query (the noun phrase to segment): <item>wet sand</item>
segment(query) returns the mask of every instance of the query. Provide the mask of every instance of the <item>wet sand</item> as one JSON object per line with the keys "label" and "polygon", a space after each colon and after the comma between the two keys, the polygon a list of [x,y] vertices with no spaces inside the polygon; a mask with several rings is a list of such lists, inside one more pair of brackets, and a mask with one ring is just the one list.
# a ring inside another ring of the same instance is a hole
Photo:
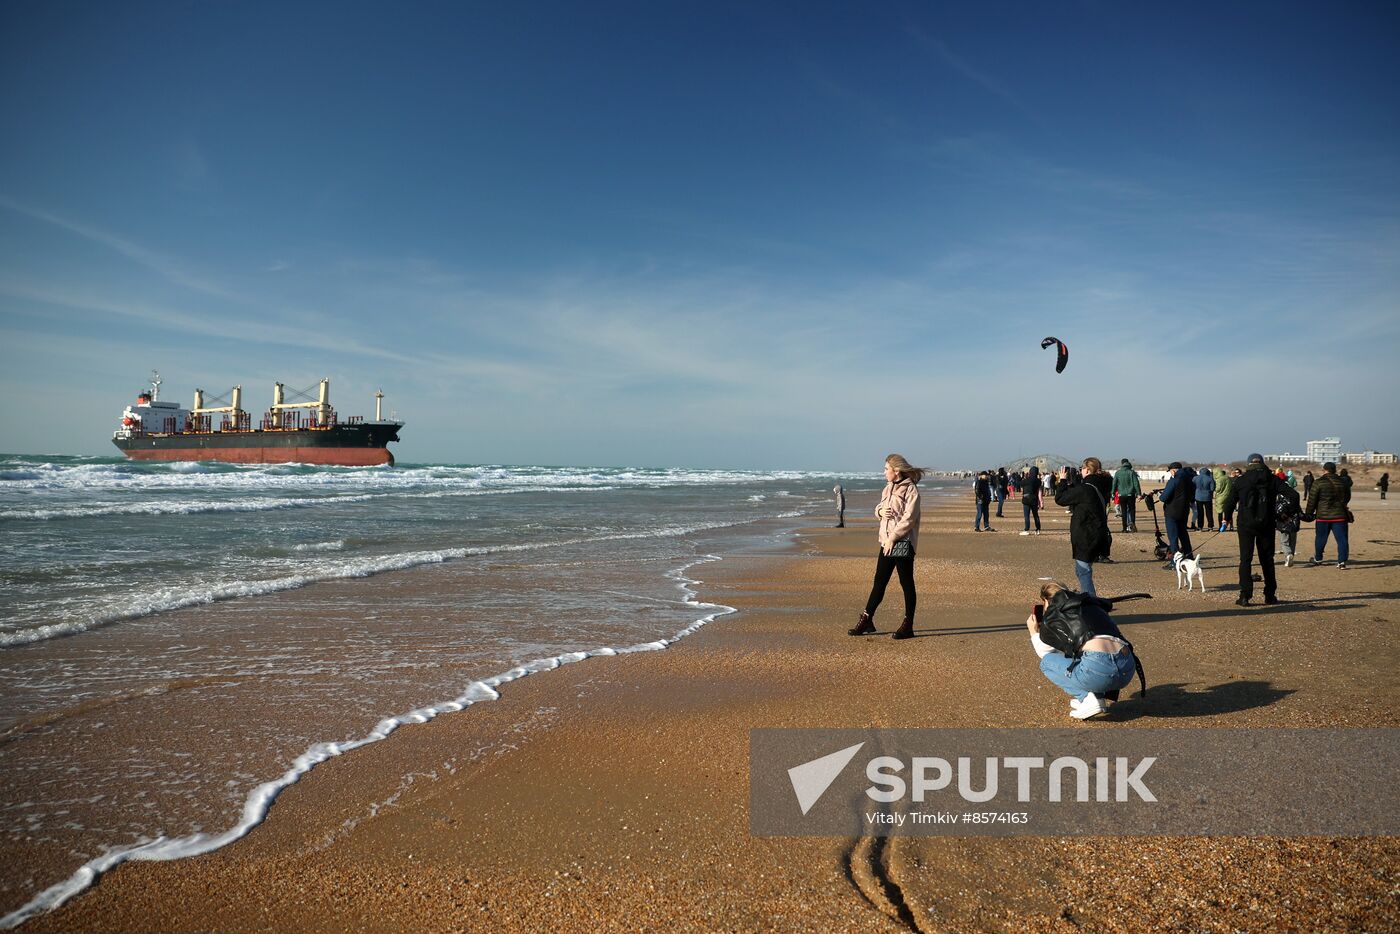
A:
{"label": "wet sand", "polygon": [[[33,930],[792,930],[1136,930],[1167,927],[1199,929],[1393,929],[1400,924],[1400,840],[1386,839],[1020,838],[755,838],[748,836],[748,730],[758,727],[1070,727],[1064,695],[1039,676],[1022,622],[1042,574],[1073,581],[1065,516],[1054,507],[1044,510],[1045,535],[1020,537],[1019,505],[1009,502],[996,534],[973,534],[971,503],[928,498],[917,566],[920,606],[915,640],[846,637],[868,589],[874,554],[873,522],[856,519],[844,530],[808,529],[793,556],[728,560],[699,569],[701,597],[742,609],[662,653],[590,660],[507,686],[499,700],[421,725],[321,767],[282,794],[266,823],[240,842],[196,860],[123,865],[69,905],[26,926]],[[1115,562],[1095,572],[1102,593],[1148,590],[1157,596],[1116,614],[1145,661],[1152,687],[1146,700],[1126,696],[1109,717],[1079,727],[1399,726],[1400,688],[1394,633],[1400,621],[1400,517],[1369,490],[1356,493],[1351,568],[1280,568],[1280,608],[1234,607],[1233,535],[1204,544],[1208,594],[1183,594],[1151,556],[1152,532],[1115,536]],[[876,622],[885,633],[899,622],[899,588],[893,584]],[[869,511],[869,496],[853,497],[848,516]],[[1311,548],[1311,527],[1304,527],[1301,553]]]}

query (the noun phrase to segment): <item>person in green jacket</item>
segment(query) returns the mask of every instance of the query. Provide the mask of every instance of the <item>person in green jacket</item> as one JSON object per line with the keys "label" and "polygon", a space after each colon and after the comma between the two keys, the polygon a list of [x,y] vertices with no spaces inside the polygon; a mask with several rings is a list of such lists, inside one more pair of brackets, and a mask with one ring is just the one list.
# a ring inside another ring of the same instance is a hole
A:
{"label": "person in green jacket", "polygon": [[1118,497],[1123,532],[1136,532],[1135,509],[1136,500],[1141,494],[1140,479],[1128,460],[1123,458],[1119,469],[1114,473],[1113,491]]}
{"label": "person in green jacket", "polygon": [[1222,465],[1212,469],[1212,475],[1215,481],[1214,506],[1220,520],[1219,531],[1224,532],[1230,530],[1232,517],[1227,517],[1225,510],[1225,503],[1229,495],[1232,485],[1232,480]]}

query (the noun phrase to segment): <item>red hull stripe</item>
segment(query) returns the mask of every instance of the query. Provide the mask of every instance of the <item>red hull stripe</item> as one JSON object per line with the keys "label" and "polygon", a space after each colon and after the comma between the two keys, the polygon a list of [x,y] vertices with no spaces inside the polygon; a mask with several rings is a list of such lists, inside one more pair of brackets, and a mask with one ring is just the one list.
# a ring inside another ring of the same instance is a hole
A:
{"label": "red hull stripe", "polygon": [[387,448],[277,447],[249,448],[185,449],[149,449],[125,451],[126,456],[131,459],[147,461],[210,461],[265,464],[290,463],[348,466],[371,466],[393,463],[393,457]]}

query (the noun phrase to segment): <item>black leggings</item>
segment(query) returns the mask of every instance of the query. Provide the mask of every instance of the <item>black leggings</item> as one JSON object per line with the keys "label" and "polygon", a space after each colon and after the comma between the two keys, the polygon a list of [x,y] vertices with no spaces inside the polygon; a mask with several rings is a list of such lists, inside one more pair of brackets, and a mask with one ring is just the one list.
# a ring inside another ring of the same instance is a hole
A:
{"label": "black leggings", "polygon": [[917,599],[914,582],[913,567],[914,555],[898,558],[885,555],[882,551],[878,556],[873,585],[865,610],[867,614],[873,616],[883,598],[892,573],[897,569],[905,603],[905,618],[912,619],[915,613]]}

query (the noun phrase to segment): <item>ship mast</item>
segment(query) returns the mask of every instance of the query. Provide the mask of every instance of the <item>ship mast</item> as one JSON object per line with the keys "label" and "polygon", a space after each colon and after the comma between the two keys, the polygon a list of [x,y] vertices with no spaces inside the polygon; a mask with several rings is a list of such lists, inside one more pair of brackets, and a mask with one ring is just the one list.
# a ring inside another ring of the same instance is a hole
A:
{"label": "ship mast", "polygon": [[162,381],[159,375],[158,371],[152,370],[152,377],[151,381],[153,389],[152,394],[152,402],[159,401],[159,387]]}

